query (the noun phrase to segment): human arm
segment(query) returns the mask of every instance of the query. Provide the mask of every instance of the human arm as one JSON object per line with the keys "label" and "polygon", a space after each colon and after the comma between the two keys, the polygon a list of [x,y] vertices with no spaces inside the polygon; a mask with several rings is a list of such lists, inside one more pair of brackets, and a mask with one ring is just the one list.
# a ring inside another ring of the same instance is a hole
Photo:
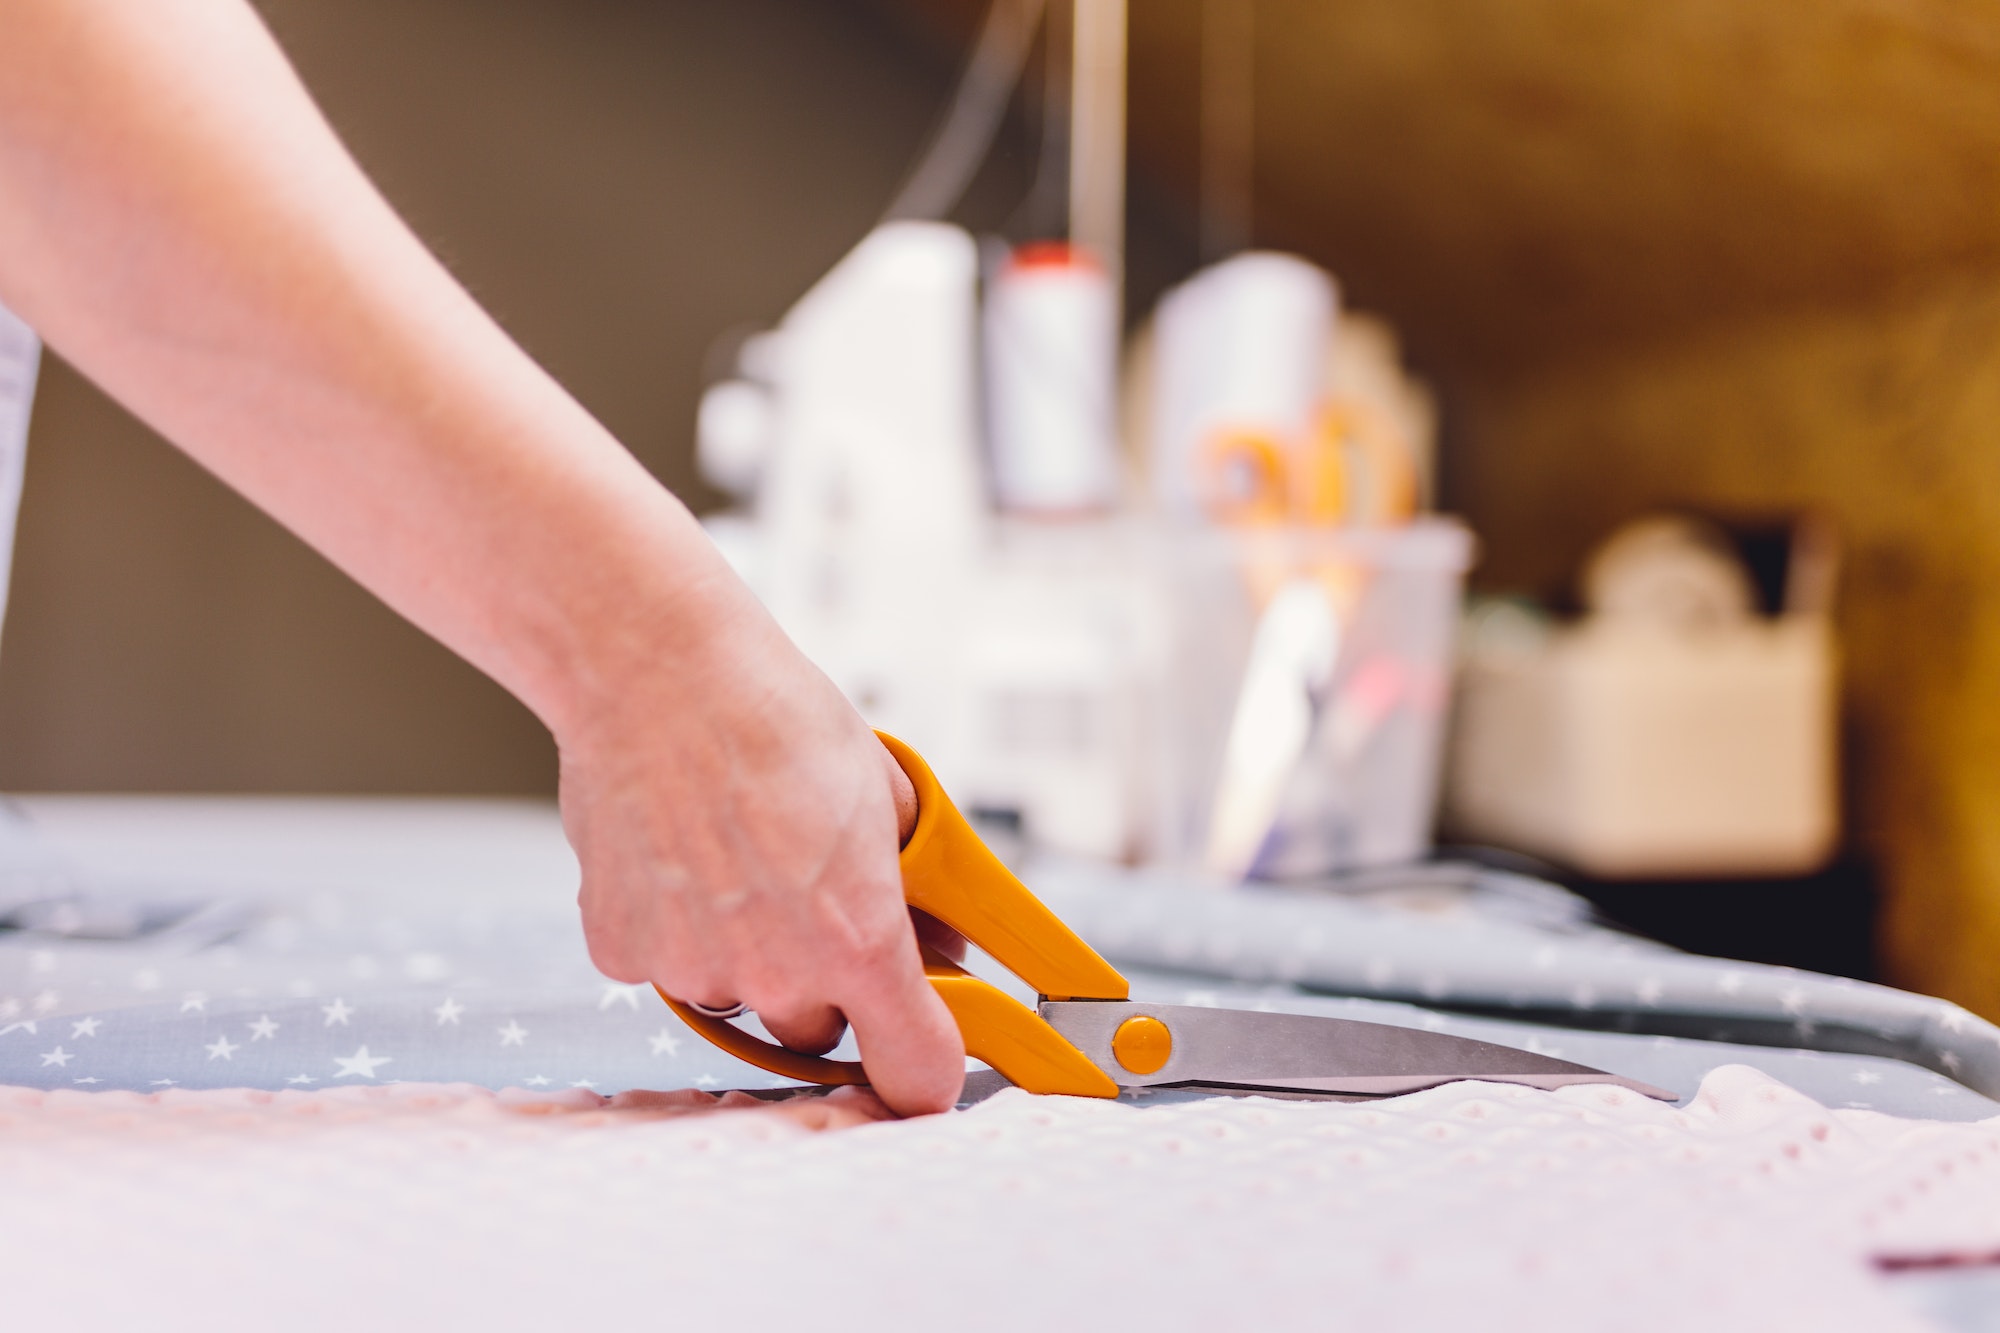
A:
{"label": "human arm", "polygon": [[896,876],[895,763],[728,569],[687,511],[504,335],[396,217],[347,156],[245,0],[12,0],[0,49],[0,298],[114,397],[397,609],[514,692],[552,729],[561,753],[563,819],[584,870],[580,901],[593,958],[607,974],[708,1003],[746,1001],[788,1045],[823,1050],[851,1020],[877,1091],[900,1112],[948,1107],[962,1079],[962,1046],[948,1014],[923,979]]}

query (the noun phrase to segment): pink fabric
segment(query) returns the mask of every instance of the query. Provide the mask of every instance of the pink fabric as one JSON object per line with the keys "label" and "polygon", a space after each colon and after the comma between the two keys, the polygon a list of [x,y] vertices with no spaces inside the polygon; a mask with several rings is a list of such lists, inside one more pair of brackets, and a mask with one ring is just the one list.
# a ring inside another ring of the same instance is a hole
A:
{"label": "pink fabric", "polygon": [[[699,1321],[779,1320],[817,1328],[1147,1327],[1212,1330],[1308,1319],[1323,1327],[1895,1330],[1923,1326],[1886,1292],[1878,1261],[2000,1251],[2000,1120],[1962,1126],[1826,1109],[1754,1071],[1722,1068],[1684,1111],[1607,1087],[1546,1092],[1466,1083],[1374,1105],[1231,1100],[1144,1107],[1006,1093],[965,1113],[913,1122],[869,1123],[865,1099],[810,1111],[696,1110],[700,1096],[530,1095],[431,1085],[341,1088],[322,1092],[90,1093],[0,1089],[0,1297],[9,1327],[500,1329],[586,1325],[687,1328]],[[817,1135],[812,1116],[859,1126]]]}

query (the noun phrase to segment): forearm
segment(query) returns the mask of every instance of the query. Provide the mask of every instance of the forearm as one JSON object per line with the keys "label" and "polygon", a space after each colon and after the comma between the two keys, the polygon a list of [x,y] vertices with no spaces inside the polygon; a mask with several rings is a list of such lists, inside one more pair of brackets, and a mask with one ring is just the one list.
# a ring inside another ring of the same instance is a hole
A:
{"label": "forearm", "polygon": [[16,0],[0,50],[0,298],[37,326],[51,344],[143,418],[402,612],[501,681],[562,732],[635,669],[676,645],[691,655],[714,624],[747,615],[742,595],[684,509],[494,325],[401,224],[336,142],[268,36],[243,4],[219,0]]}

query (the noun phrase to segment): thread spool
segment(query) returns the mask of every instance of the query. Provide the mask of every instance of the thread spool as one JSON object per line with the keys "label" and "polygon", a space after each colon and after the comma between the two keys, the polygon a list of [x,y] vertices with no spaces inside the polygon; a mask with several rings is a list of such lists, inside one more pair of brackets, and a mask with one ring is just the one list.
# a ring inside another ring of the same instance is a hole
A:
{"label": "thread spool", "polygon": [[1003,511],[1033,514],[1089,513],[1112,508],[1118,500],[1119,476],[1115,445],[1115,376],[1117,325],[1113,282],[1103,268],[1084,251],[1067,243],[1045,242],[1018,248],[992,278],[985,309],[985,362],[991,461],[995,500]]}

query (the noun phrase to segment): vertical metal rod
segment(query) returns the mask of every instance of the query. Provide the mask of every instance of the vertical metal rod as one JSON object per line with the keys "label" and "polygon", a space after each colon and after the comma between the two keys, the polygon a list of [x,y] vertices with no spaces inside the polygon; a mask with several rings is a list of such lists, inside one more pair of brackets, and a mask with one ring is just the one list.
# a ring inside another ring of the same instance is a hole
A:
{"label": "vertical metal rod", "polygon": [[1121,283],[1124,234],[1127,0],[1075,0],[1072,57],[1070,188],[1070,241],[1089,250],[1104,264],[1115,285]]}
{"label": "vertical metal rod", "polygon": [[1252,239],[1254,200],[1254,133],[1255,0],[1203,0],[1201,36],[1199,221],[1201,254],[1210,263],[1248,247]]}
{"label": "vertical metal rod", "polygon": [[1028,236],[1038,239],[1067,234],[1071,122],[1073,13],[1072,0],[1048,0],[1043,28],[1044,60],[1039,156],[1035,178],[1023,210]]}

